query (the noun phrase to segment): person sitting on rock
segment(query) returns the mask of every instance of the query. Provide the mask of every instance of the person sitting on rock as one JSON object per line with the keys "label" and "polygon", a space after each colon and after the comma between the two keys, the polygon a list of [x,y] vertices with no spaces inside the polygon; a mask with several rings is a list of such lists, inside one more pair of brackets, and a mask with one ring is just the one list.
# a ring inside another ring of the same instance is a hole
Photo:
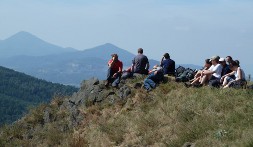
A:
{"label": "person sitting on rock", "polygon": [[111,58],[108,62],[108,65],[109,69],[108,67],[107,77],[105,85],[108,86],[110,82],[111,83],[113,87],[117,87],[120,82],[121,75],[122,73],[123,63],[118,59],[118,55],[116,54],[112,54],[112,60]]}
{"label": "person sitting on rock", "polygon": [[164,77],[163,71],[162,67],[161,67],[157,65],[155,65],[151,71],[150,71],[148,76],[144,81],[144,88],[148,91],[150,91],[156,87],[159,82],[163,81]]}
{"label": "person sitting on rock", "polygon": [[167,53],[165,53],[162,58],[160,64],[160,65],[163,69],[163,71],[164,75],[168,74],[170,76],[175,76],[175,61],[171,59],[169,54]]}
{"label": "person sitting on rock", "polygon": [[140,48],[138,50],[138,55],[136,55],[132,61],[132,65],[130,69],[125,70],[122,76],[122,79],[126,79],[128,78],[133,77],[134,73],[141,74],[149,75],[148,74],[149,66],[149,61],[147,57],[148,56],[143,55],[143,50],[144,49]]}

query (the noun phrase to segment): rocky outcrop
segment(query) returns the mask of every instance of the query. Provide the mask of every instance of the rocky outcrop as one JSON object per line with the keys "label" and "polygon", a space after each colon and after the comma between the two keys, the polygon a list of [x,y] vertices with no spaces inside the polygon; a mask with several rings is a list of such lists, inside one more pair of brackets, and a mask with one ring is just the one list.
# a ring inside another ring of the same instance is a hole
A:
{"label": "rocky outcrop", "polygon": [[82,105],[88,106],[92,104],[94,104],[98,102],[102,102],[102,101],[112,97],[113,94],[115,96],[113,97],[120,99],[120,100],[128,98],[126,97],[131,94],[131,90],[127,85],[121,84],[119,88],[120,89],[106,88],[103,81],[100,81],[96,78],[92,78],[91,80],[85,81],[82,82],[80,90],[76,93],[69,99],[69,103],[73,104],[77,106]]}
{"label": "rocky outcrop", "polygon": [[[118,101],[126,100],[127,98],[131,93],[131,88],[124,84],[124,83],[119,86],[121,87],[115,88],[109,88],[105,86],[105,82],[104,81],[100,81],[96,78],[92,78],[92,79],[85,81],[82,82],[80,89],[77,93],[73,94],[73,96],[65,101],[61,107],[65,107],[62,109],[68,109],[70,116],[69,128],[70,127],[74,127],[76,126],[83,120],[84,116],[79,112],[78,107],[81,106],[87,107],[96,103],[108,103],[112,104]],[[48,117],[46,117],[46,121],[48,121]]]}

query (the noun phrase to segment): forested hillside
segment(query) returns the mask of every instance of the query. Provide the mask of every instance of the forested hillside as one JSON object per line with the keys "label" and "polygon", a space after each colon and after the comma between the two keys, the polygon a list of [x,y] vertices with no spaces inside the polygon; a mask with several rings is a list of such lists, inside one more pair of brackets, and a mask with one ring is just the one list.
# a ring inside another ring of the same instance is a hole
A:
{"label": "forested hillside", "polygon": [[50,101],[54,95],[65,95],[67,96],[72,94],[77,91],[77,88],[70,86],[66,86],[61,84],[57,84],[43,80],[41,80],[25,74],[17,72],[13,70],[0,66],[0,121],[0,125],[4,123],[10,123],[16,120],[24,114],[29,106],[35,106],[40,103],[46,103]]}

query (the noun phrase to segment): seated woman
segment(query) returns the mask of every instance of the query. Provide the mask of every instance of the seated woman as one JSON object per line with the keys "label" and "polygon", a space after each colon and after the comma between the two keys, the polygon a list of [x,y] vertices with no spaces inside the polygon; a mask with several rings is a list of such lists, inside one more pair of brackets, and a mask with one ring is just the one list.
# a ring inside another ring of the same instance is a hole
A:
{"label": "seated woman", "polygon": [[[224,78],[223,83],[223,85],[222,83],[223,88],[233,87],[235,88],[242,87],[242,86],[246,80],[245,79],[245,75],[244,70],[240,67],[239,62],[240,61],[236,60],[231,62],[231,67],[230,67],[232,71],[232,72],[227,74],[222,77],[223,80]],[[235,79],[233,79],[229,76],[234,75],[235,75]]]}
{"label": "seated woman", "polygon": [[207,70],[211,67],[212,63],[211,63],[210,59],[205,59],[205,61],[203,69],[200,70],[195,74],[194,79],[193,78],[190,82],[192,83],[189,84],[185,83],[186,88],[187,87],[191,87],[190,86],[195,84],[199,84],[201,80],[203,70]]}

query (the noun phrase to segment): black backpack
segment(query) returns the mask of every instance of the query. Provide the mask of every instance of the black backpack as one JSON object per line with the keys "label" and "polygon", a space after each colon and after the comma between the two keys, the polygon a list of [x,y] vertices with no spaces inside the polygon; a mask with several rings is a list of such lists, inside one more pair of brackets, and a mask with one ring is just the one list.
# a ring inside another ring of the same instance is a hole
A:
{"label": "black backpack", "polygon": [[195,71],[189,68],[186,69],[182,72],[184,73],[178,74],[180,75],[176,77],[176,82],[186,82],[194,78],[195,72]]}
{"label": "black backpack", "polygon": [[178,77],[182,74],[184,73],[185,69],[183,66],[180,66],[176,68],[175,71],[175,76]]}

